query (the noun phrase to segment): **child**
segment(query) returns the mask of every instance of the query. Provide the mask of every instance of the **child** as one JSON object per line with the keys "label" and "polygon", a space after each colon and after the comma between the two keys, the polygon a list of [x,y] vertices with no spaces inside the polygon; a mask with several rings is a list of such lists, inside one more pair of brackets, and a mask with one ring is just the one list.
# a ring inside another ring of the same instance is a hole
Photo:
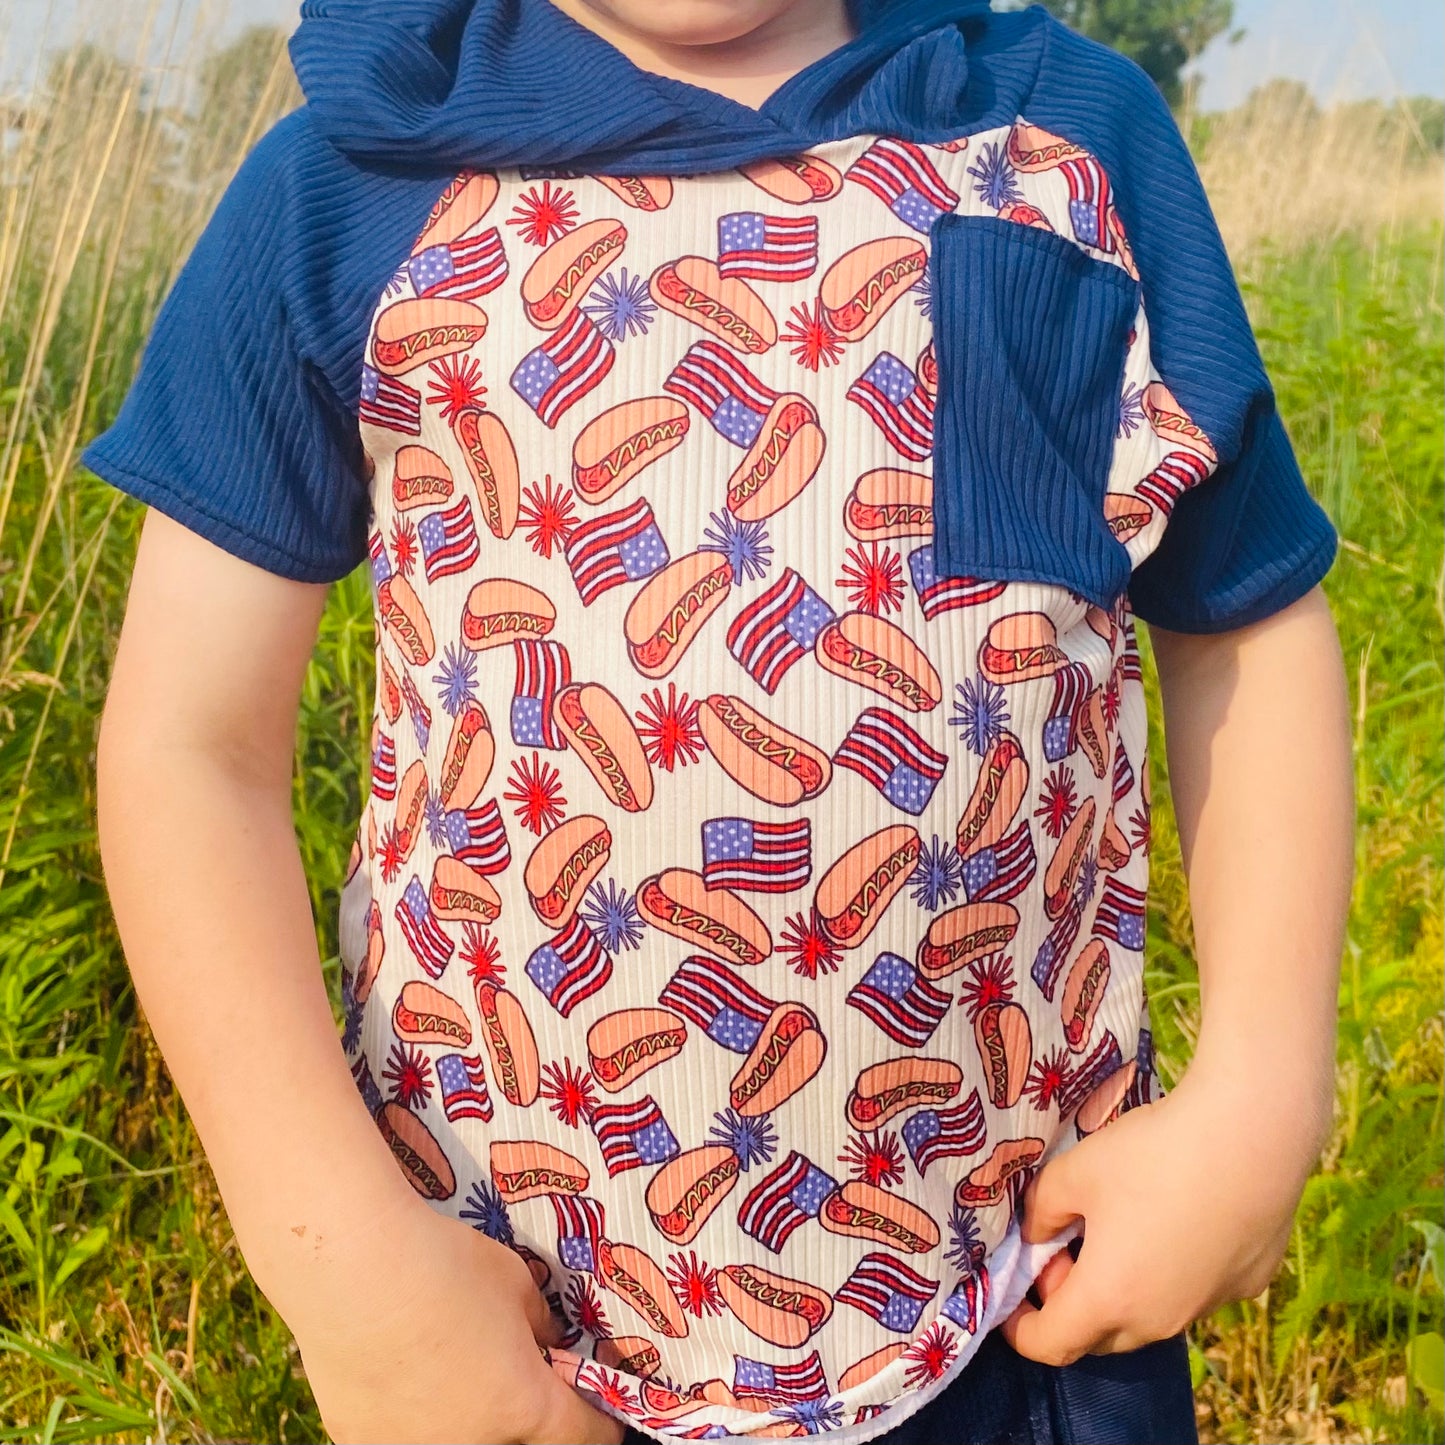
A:
{"label": "child", "polygon": [[[1160,96],[1139,70],[1032,10],[996,16],[970,0],[309,0],[291,50],[309,101],[255,146],[172,289],[120,418],[84,454],[92,469],[149,504],[99,745],[100,829],[109,890],[142,1003],[205,1146],[249,1266],[296,1335],[326,1427],[337,1440],[602,1441],[831,1433],[840,1441],[1194,1440],[1182,1330],[1196,1315],[1267,1285],[1330,1115],[1335,985],[1352,864],[1349,726],[1340,650],[1320,589],[1337,537],[1300,477],[1197,175]],[[377,618],[369,778],[339,904],[345,1029],[337,1049],[289,810],[294,722],[327,586],[367,561]],[[1151,804],[1137,618],[1152,627],[1202,980],[1202,1027],[1187,1076],[1162,1097],[1142,981]]]}

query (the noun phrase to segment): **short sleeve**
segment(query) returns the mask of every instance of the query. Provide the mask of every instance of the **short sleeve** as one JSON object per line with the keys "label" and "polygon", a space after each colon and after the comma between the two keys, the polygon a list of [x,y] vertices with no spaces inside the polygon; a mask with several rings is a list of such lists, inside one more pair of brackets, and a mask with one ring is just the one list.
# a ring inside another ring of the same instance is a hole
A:
{"label": "short sleeve", "polygon": [[325,260],[307,234],[307,179],[298,111],[263,135],[229,185],[162,304],[136,374],[113,424],[88,445],[80,460],[97,475],[243,559],[293,580],[329,582],[343,577],[365,558],[369,503],[359,428],[340,400],[312,317],[326,302]]}
{"label": "short sleeve", "polygon": [[1131,607],[1144,621],[1182,632],[1218,632],[1257,621],[1296,600],[1322,579],[1334,561],[1339,538],[1329,517],[1307,487],[1274,397],[1220,232],[1189,149],[1157,87],[1137,65],[1050,22],[1047,58],[1027,118],[1085,147],[1098,157],[1112,185],[1113,203],[1139,278],[1150,338],[1150,360],[1178,405],[1205,435],[1218,461],[1210,473],[1178,495],[1156,547],[1134,567],[1128,590]]}

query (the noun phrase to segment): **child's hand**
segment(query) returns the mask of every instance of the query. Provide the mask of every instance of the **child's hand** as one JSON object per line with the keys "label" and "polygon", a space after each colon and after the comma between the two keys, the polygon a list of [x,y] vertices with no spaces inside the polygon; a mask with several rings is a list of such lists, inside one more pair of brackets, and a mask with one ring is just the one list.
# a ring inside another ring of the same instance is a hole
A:
{"label": "child's hand", "polygon": [[1047,1240],[1076,1218],[1083,1218],[1086,1234],[1076,1261],[1063,1249],[1050,1260],[1035,1283],[1042,1309],[1025,1300],[999,1328],[1022,1355],[1059,1366],[1086,1354],[1129,1350],[1176,1333],[1225,1302],[1255,1296],[1266,1288],[1288,1244],[1294,1209],[1319,1147],[1318,1106],[1307,1086],[1289,1094],[1280,1083],[1288,1074],[1276,1060],[1267,1082],[1261,1070],[1233,1069],[1208,1075],[1193,1071],[1162,1100],[1126,1113],[1047,1164],[1026,1190],[1023,1235],[1030,1242]]}
{"label": "child's hand", "polygon": [[544,1359],[537,1345],[555,1342],[555,1324],[522,1258],[508,1248],[416,1201],[413,1210],[389,1218],[372,1239],[364,1242],[347,1298],[318,1301],[314,1313],[293,1323],[310,1383],[329,1436],[340,1445],[356,1442],[445,1442],[449,1445],[517,1444],[619,1445],[624,1428],[565,1385]]}

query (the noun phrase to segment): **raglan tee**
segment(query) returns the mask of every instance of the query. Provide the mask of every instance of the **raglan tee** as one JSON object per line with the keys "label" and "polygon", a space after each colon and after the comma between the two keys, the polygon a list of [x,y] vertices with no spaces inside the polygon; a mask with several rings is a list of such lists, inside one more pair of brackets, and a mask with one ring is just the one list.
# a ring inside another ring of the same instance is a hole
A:
{"label": "raglan tee", "polygon": [[[1027,1246],[1015,1217],[1024,1185],[1052,1157],[1159,1092],[1144,984],[1151,793],[1137,620],[1189,633],[1235,628],[1283,609],[1327,573],[1337,536],[1300,476],[1197,173],[1158,92],[1135,67],[1033,11],[1006,16],[939,2],[855,8],[861,37],[787,83],[759,112],[641,72],[548,6],[504,27],[494,6],[432,0],[428,23],[388,30],[371,6],[312,6],[292,48],[310,99],[252,151],[173,285],[119,417],[83,454],[94,471],[238,556],[281,576],[324,583],[366,565],[375,609],[376,686],[365,790],[339,903],[346,1049],[361,1098],[421,1197],[522,1253],[567,1330],[552,1364],[599,1405],[658,1438],[829,1432],[859,1442],[891,1428],[952,1378],[1069,1235]],[[541,73],[577,75],[547,132],[526,97]],[[585,117],[606,96],[609,129],[590,141]],[[510,130],[498,94],[530,119]]]}

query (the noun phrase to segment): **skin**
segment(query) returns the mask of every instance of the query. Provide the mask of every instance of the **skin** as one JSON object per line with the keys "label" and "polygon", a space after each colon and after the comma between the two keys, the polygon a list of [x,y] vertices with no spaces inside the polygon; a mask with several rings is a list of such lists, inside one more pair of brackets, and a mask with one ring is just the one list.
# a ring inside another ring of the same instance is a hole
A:
{"label": "skin", "polygon": [[[328,589],[286,579],[240,560],[152,508],[143,527],[97,745],[97,822],[107,887],[138,996],[210,1162],[240,1246],[256,1281],[294,1333],[326,1427],[334,1441],[618,1443],[623,1432],[546,1367],[536,1343],[555,1340],[555,1325],[518,1256],[431,1208],[407,1184],[362,1104],[336,1040],[290,806],[299,697]],[[1082,1217],[1088,1242],[1077,1266],[1061,1253],[1039,1281],[1044,1308],[1023,1307],[1003,1328],[1022,1353],[1057,1362],[1166,1335],[1218,1302],[1262,1290],[1282,1253],[1297,1198],[1329,1119],[1336,981],[1351,863],[1349,728],[1338,639],[1318,588],[1257,626],[1206,638],[1152,631],[1164,695],[1172,782],[1191,890],[1205,1011],[1198,1051],[1185,1079],[1162,1103],[1132,1112],[1046,1166],[1028,1191],[1025,1230],[1040,1240]],[[758,106],[790,75],[851,37],[840,0],[553,0],[643,66]]]}

